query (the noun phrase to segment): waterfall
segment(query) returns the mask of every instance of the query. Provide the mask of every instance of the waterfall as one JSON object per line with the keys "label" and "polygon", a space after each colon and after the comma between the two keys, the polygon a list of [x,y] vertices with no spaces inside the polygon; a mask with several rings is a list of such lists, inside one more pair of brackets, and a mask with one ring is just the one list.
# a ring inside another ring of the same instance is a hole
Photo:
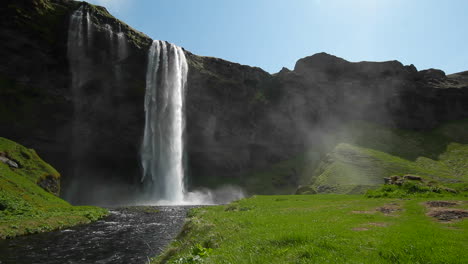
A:
{"label": "waterfall", "polygon": [[128,56],[128,49],[127,40],[125,35],[121,30],[119,27],[119,33],[117,33],[117,62],[115,65],[115,77],[118,83],[121,83],[123,78],[124,73],[123,68],[123,62]]}
{"label": "waterfall", "polygon": [[117,33],[117,43],[118,49],[117,47],[118,55],[118,60],[120,61],[128,57],[128,49],[126,37],[124,33],[123,33],[120,24],[119,27],[119,33]]}
{"label": "waterfall", "polygon": [[[71,134],[70,145],[71,149],[70,176],[65,188],[65,198],[75,203],[101,200],[104,192],[113,194],[111,190],[117,183],[109,181],[101,182],[99,178],[103,170],[97,170],[92,160],[99,145],[100,133],[112,133],[104,123],[119,117],[114,114],[121,95],[125,93],[132,78],[128,69],[133,63],[132,50],[127,38],[128,28],[122,29],[119,23],[100,24],[99,16],[93,16],[92,9],[83,3],[70,17],[67,48],[71,80],[71,98],[74,114],[71,126]],[[222,203],[243,197],[243,193],[237,188],[226,186],[216,190],[201,189],[186,191],[184,182],[185,166],[184,136],[185,132],[185,88],[187,80],[188,66],[184,51],[180,47],[161,41],[153,41],[148,54],[148,62],[146,76],[146,88],[144,102],[145,119],[144,134],[140,155],[143,174],[141,178],[144,193],[139,192],[136,199],[140,204],[212,204],[218,202]],[[130,195],[122,192],[121,196]],[[111,199],[117,199],[112,195]]]}
{"label": "waterfall", "polygon": [[80,86],[81,74],[84,69],[83,65],[83,60],[81,60],[81,56],[86,53],[86,48],[83,36],[83,6],[82,6],[71,15],[69,28],[68,35],[68,41],[67,45],[68,49],[68,58],[70,62],[70,69],[72,73],[72,94],[78,91],[78,87]]}
{"label": "waterfall", "polygon": [[92,44],[92,24],[89,12],[86,12],[87,29],[87,34],[88,46],[91,46]]}
{"label": "waterfall", "polygon": [[[71,75],[71,91],[74,113],[72,124],[71,149],[72,169],[73,179],[83,174],[82,169],[82,162],[87,146],[83,139],[89,135],[89,130],[83,123],[86,118],[84,114],[85,104],[85,97],[82,90],[82,85],[88,81],[91,69],[91,61],[87,55],[92,40],[91,25],[89,13],[82,6],[73,13],[70,18],[70,22],[68,32],[67,53]],[[72,183],[71,188],[65,195],[68,200],[75,198],[79,193],[79,185]]]}
{"label": "waterfall", "polygon": [[148,64],[146,78],[146,89],[144,105],[145,115],[145,122],[144,135],[141,150],[141,158],[143,170],[143,175],[141,181],[145,184],[152,199],[174,203],[183,203],[185,193],[184,178],[184,139],[185,119],[184,108],[185,86],[187,78],[188,67],[184,52],[180,47],[161,41],[153,41],[148,56]]}
{"label": "waterfall", "polygon": [[[122,76],[126,68],[122,62],[128,57],[128,44],[124,32],[115,33],[111,25],[107,24],[99,25],[99,20],[94,17],[92,7],[83,4],[71,14],[69,22],[67,46],[67,54],[71,76],[70,92],[73,109],[73,118],[71,122],[70,155],[70,172],[71,176],[65,185],[65,198],[70,201],[77,202],[82,200],[93,199],[91,195],[99,196],[100,191],[91,190],[90,186],[92,181],[97,182],[99,178],[97,170],[91,166],[89,161],[94,152],[99,134],[95,131],[102,121],[110,120],[113,116],[110,110],[114,107],[113,100],[125,89],[126,77]],[[100,43],[103,38],[106,42]]]}

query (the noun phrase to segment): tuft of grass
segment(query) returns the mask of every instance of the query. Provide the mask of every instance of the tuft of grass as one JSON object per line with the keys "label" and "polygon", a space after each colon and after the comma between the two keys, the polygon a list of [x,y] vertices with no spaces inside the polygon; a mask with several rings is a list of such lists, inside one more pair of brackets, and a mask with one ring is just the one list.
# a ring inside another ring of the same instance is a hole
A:
{"label": "tuft of grass", "polygon": [[366,197],[371,198],[389,197],[394,198],[419,197],[434,197],[455,196],[459,196],[468,197],[468,192],[462,189],[457,192],[453,192],[457,189],[452,189],[441,185],[434,182],[424,183],[424,182],[406,181],[401,186],[395,185],[384,185],[377,189],[372,190],[368,190],[365,195]]}
{"label": "tuft of grass", "polygon": [[[192,210],[183,231],[162,255],[153,259],[151,263],[172,263],[192,257],[194,245],[200,245],[205,248],[211,248],[210,253],[203,259],[203,263],[392,263],[468,263],[468,237],[466,220],[448,223],[437,222],[426,214],[427,210],[422,203],[434,199],[417,197],[409,199],[380,198],[370,199],[357,195],[328,195],[320,194],[311,196],[256,196],[238,201],[230,205],[199,208]],[[377,210],[388,205],[396,206],[400,209],[390,214]],[[445,200],[466,199],[461,197],[444,197]],[[237,208],[250,208],[250,210],[225,210],[232,207]]]}
{"label": "tuft of grass", "polygon": [[60,174],[53,168],[42,160],[34,150],[28,149],[12,141],[0,137],[0,151],[1,155],[5,155],[19,164],[18,168],[11,167],[0,161],[0,238],[9,238],[21,235],[49,231],[68,227],[74,225],[86,223],[94,221],[108,214],[107,210],[100,208],[88,206],[75,207],[58,197],[53,193],[45,189],[41,188],[38,184],[43,179],[48,177],[56,180],[56,184],[59,184]]}

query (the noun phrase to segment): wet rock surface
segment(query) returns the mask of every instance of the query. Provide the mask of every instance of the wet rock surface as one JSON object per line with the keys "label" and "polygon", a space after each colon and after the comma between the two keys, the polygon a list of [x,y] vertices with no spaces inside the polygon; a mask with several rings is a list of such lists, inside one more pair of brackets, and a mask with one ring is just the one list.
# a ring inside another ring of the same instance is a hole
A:
{"label": "wet rock surface", "polygon": [[104,219],[91,224],[53,232],[21,237],[9,240],[0,240],[0,263],[4,264],[9,263],[46,263],[50,264],[75,263],[146,263],[148,259],[160,253],[169,242],[176,236],[183,224],[187,211],[194,206],[161,207],[146,206],[144,207],[129,207],[110,210],[110,215]]}

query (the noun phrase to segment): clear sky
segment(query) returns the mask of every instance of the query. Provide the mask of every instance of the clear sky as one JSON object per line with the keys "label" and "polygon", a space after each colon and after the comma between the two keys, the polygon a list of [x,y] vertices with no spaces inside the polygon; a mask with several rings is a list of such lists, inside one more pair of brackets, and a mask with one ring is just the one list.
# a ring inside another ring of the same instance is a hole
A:
{"label": "clear sky", "polygon": [[272,73],[279,71],[283,66],[292,69],[298,59],[320,52],[326,52],[343,58],[350,61],[373,61],[398,60],[405,64],[414,64],[418,69],[439,68],[448,73],[453,73],[468,70],[468,0],[89,0],[88,2],[105,6],[113,15],[154,39],[165,40],[176,44],[198,55],[218,57],[235,62],[260,67]]}

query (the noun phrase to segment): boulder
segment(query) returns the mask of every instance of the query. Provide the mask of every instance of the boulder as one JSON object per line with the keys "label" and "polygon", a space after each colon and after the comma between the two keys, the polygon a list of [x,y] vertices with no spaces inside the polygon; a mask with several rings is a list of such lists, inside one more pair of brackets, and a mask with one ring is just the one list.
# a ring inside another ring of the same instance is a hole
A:
{"label": "boulder", "polygon": [[1,156],[0,154],[0,161],[4,163],[13,168],[19,168],[19,167],[18,163],[4,156]]}
{"label": "boulder", "polygon": [[422,178],[420,176],[414,175],[405,175],[404,174],[403,179],[407,180],[422,181]]}

